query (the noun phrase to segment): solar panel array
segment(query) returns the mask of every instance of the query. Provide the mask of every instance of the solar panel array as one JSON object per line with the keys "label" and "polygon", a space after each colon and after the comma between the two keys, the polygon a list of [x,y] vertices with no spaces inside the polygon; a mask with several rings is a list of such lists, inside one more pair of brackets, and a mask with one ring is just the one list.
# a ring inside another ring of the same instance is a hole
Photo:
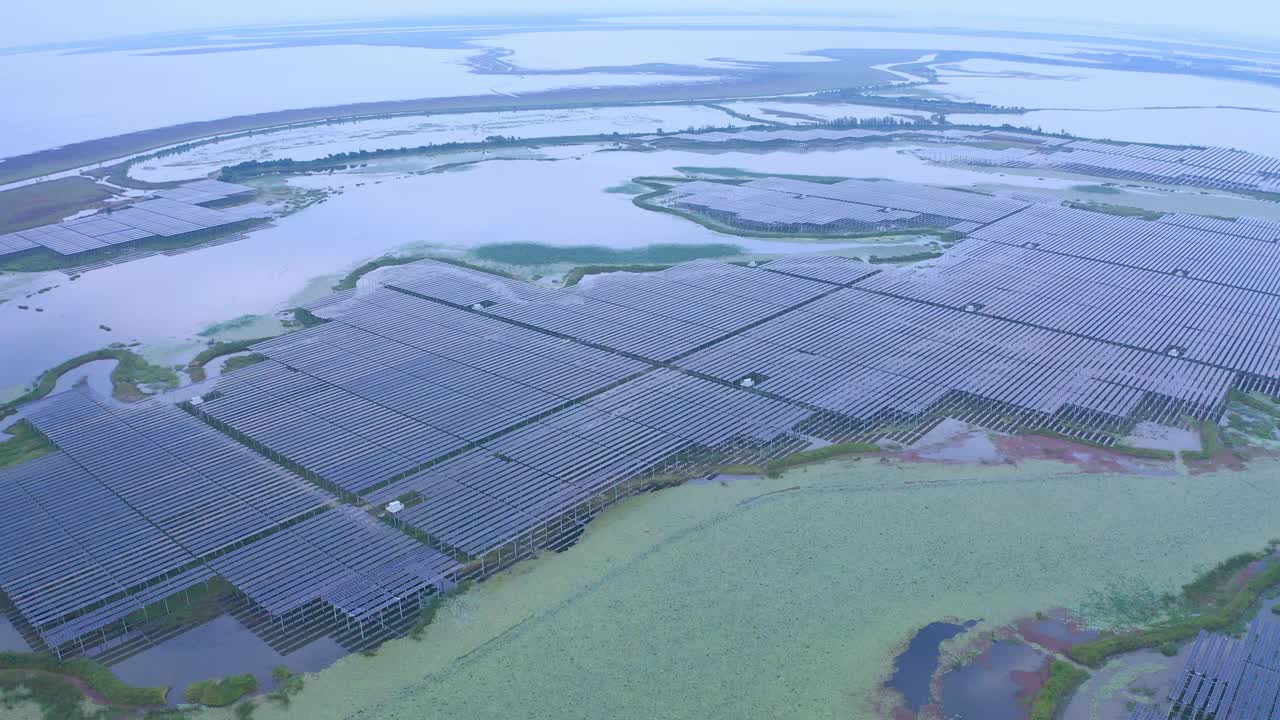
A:
{"label": "solar panel array", "polygon": [[1188,717],[1212,717],[1218,720],[1274,720],[1280,717],[1280,623],[1255,618],[1240,641],[1224,635],[1201,631],[1194,642],[1189,656],[1180,674],[1173,684],[1168,697],[1171,704],[1167,714],[1142,705],[1134,708],[1132,718],[1143,720]]}
{"label": "solar panel array", "polygon": [[816,255],[800,255],[786,257],[772,261],[763,266],[766,270],[820,281],[838,285],[847,285],[852,284],[879,271],[876,267],[852,259],[838,256]]}
{"label": "solar panel array", "polygon": [[257,346],[270,360],[240,371],[219,386],[221,396],[201,406],[201,412],[337,487],[353,493],[412,470],[616,382],[645,368],[642,363],[387,289],[347,302],[339,320]]}
{"label": "solar panel array", "polygon": [[1048,147],[1027,148],[1017,147],[1000,149],[980,148],[928,149],[917,151],[917,155],[934,162],[950,165],[976,165],[1012,168],[1042,168],[1083,174],[1173,185],[1185,185],[1235,191],[1280,192],[1280,159],[1224,148],[1170,148],[1128,143],[1107,143],[1085,140],[1075,140]]}
{"label": "solar panel array", "polygon": [[833,290],[830,285],[799,277],[708,261],[694,261],[661,272],[635,274],[558,295],[549,301],[495,306],[484,312],[524,325],[652,361],[668,361]]}
{"label": "solar panel array", "polygon": [[763,447],[792,440],[790,429],[809,415],[807,410],[669,370],[655,370],[564,410],[486,442],[481,447],[370,494],[367,499],[379,504],[414,493],[422,500],[400,513],[399,520],[471,556],[480,556],[534,530],[676,456],[701,449],[732,457],[735,451],[757,457]]}
{"label": "solar panel array", "polygon": [[255,191],[252,187],[210,179],[206,179],[182,184],[175,188],[165,189],[156,191],[155,196],[198,205],[216,201],[231,197],[249,193]]}
{"label": "solar panel array", "polygon": [[1219,400],[1225,392],[1231,375],[1176,359],[1130,350],[1093,340],[859,290],[857,285],[680,360],[680,366],[731,383],[750,376],[764,377],[754,387],[777,397],[867,422],[892,415],[920,415],[955,391],[1053,416],[1076,407],[1125,418],[1148,393],[1171,393],[1188,402]]}
{"label": "solar panel array", "polygon": [[427,259],[386,270],[378,282],[385,286],[392,287],[414,295],[460,306],[484,305],[502,302],[517,302],[544,299],[555,292],[526,283],[509,279],[490,273],[458,266],[435,260]]}
{"label": "solar panel array", "polygon": [[431,588],[437,588],[460,567],[454,560],[375,520],[355,507],[343,506],[319,514],[247,546],[212,560],[210,566],[272,615],[281,616],[321,600],[356,621],[366,620]]}
{"label": "solar panel array", "polygon": [[694,209],[733,225],[753,229],[794,232],[813,231],[854,231],[956,226],[971,229],[994,221],[1025,208],[1026,202],[963,191],[887,181],[847,180],[829,184],[769,176],[739,184],[704,181],[695,181],[674,187],[663,201],[678,207]]}
{"label": "solar panel array", "polygon": [[[1276,296],[1187,277],[997,243],[969,242],[925,268],[887,272],[859,284],[860,288],[960,311],[967,307],[971,312],[1016,323],[1105,341],[1120,346],[1185,358],[1219,370],[1280,378],[1280,303]],[[1235,274],[1244,275],[1255,270],[1244,255]],[[1097,244],[1110,241],[1103,235]],[[1271,267],[1280,266],[1279,256]]]}
{"label": "solar panel array", "polygon": [[[26,620],[54,648],[83,633],[92,632],[145,606],[137,597],[138,591],[165,589],[163,597],[206,580],[213,574],[200,568],[182,573],[196,558],[64,453],[54,453],[0,472],[0,543],[6,550],[0,557],[0,586]],[[104,606],[100,612],[84,614],[85,607]],[[67,638],[69,625],[74,634]]]}
{"label": "solar panel array", "polygon": [[114,624],[147,606],[220,574],[267,612],[277,615],[322,602],[356,622],[366,620],[440,587],[459,569],[456,561],[348,506],[324,511],[333,499],[177,408],[163,405],[119,406],[78,388],[49,397],[25,411],[34,425],[60,447],[61,451],[0,473],[0,537],[7,551],[0,559],[0,586],[52,650]]}
{"label": "solar panel array", "polygon": [[70,255],[158,236],[167,237],[232,224],[256,217],[266,217],[270,212],[263,206],[216,209],[202,207],[198,204],[252,191],[249,187],[207,180],[187,184],[171,190],[158,191],[155,198],[132,204],[120,210],[99,213],[56,224],[42,226],[0,236],[0,256],[43,247],[63,255]]}
{"label": "solar panel array", "polygon": [[[0,475],[0,519],[34,541],[28,553],[0,560],[0,585],[55,643],[103,627],[169,590],[221,572],[271,614],[323,603],[358,620],[401,606],[474,559],[557,542],[609,501],[643,487],[634,480],[721,462],[762,462],[806,446],[814,435],[836,440],[890,424],[919,422],[964,401],[1019,420],[1012,427],[1128,427],[1138,419],[1216,418],[1229,388],[1251,377],[1280,388],[1278,250],[1266,223],[1176,216],[1155,222],[1035,204],[987,222],[936,261],[883,272],[851,259],[828,257],[784,258],[755,268],[702,260],[653,273],[617,274],[572,290],[547,291],[441,263],[419,263],[311,306],[330,322],[257,345],[267,360],[227,376],[196,412],[243,443],[363,502],[405,501],[396,521],[422,534],[436,550],[389,531],[353,509],[323,510],[333,499],[184,412],[160,405],[119,406],[75,389],[33,405],[27,415],[62,453]],[[56,556],[75,568],[74,581],[59,580],[41,567]],[[920,203],[956,199],[923,191],[896,194]]]}

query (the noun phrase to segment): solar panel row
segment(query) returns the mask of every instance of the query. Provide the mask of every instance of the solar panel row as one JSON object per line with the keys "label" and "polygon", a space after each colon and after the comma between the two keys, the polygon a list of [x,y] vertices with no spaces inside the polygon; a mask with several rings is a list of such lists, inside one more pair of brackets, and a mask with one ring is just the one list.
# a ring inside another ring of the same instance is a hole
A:
{"label": "solar panel row", "polygon": [[228,225],[254,217],[265,217],[271,213],[266,207],[217,209],[206,208],[196,204],[218,200],[233,195],[251,192],[252,188],[205,179],[170,190],[157,191],[157,198],[132,204],[123,209],[100,213],[59,223],[24,230],[0,236],[0,256],[43,247],[63,255],[70,255],[152,237],[171,236]]}

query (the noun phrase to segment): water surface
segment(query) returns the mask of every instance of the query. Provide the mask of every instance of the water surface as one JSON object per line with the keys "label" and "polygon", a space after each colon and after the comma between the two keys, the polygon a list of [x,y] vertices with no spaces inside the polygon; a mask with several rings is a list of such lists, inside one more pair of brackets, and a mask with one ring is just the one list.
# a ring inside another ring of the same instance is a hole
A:
{"label": "water surface", "polygon": [[[1273,489],[1280,465],[1264,462],[1244,472],[1196,476],[1079,475],[1064,465],[1035,463],[1014,467],[887,465],[865,462],[831,464],[764,479],[686,486],[629,500],[591,525],[577,547],[518,566],[446,603],[422,641],[392,641],[375,658],[346,657],[311,680],[291,709],[295,717],[422,718],[553,718],[606,716],[625,719],[778,717],[884,720],[871,704],[893,669],[892,658],[920,627],[944,617],[982,617],[994,627],[1054,606],[1095,608],[1084,620],[1104,626],[1116,621],[1098,601],[1118,577],[1155,592],[1175,591],[1196,572],[1233,553],[1259,548],[1272,536],[1280,499]],[[260,718],[287,716],[273,707],[261,707]]]}

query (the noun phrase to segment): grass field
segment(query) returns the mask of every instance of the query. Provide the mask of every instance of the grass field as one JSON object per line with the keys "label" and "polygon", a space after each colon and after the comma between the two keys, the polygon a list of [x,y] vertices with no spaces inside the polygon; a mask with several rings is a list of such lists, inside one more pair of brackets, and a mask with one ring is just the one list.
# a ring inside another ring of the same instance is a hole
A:
{"label": "grass field", "polygon": [[90,179],[81,177],[67,177],[17,188],[0,193],[0,234],[58,222],[68,216],[114,196],[112,192]]}

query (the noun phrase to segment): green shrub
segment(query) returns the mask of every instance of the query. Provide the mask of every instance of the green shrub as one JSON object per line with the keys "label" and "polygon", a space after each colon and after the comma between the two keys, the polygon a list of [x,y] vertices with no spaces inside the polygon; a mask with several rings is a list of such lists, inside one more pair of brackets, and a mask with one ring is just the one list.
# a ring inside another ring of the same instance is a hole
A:
{"label": "green shrub", "polygon": [[1177,655],[1179,650],[1179,645],[1176,643],[1171,641],[1160,644],[1159,650],[1165,657],[1173,657]]}
{"label": "green shrub", "polygon": [[12,436],[5,440],[5,435],[0,435],[0,468],[20,463],[43,455],[53,451],[55,447],[38,433],[30,421],[22,420],[9,427],[7,432]]}
{"label": "green shrub", "polygon": [[305,685],[305,679],[303,675],[294,672],[284,664],[273,667],[272,677],[276,688],[267,696],[285,706],[289,705],[293,696],[301,692]]}
{"label": "green shrub", "polygon": [[873,444],[852,442],[834,444],[811,450],[802,451],[769,463],[766,468],[767,474],[771,476],[776,476],[787,469],[803,465],[846,456],[866,453],[879,452],[882,448]]}
{"label": "green shrub", "polygon": [[209,706],[220,707],[231,705],[242,697],[257,690],[259,686],[257,679],[251,674],[245,674],[205,680],[194,683],[187,687],[184,696],[188,702]]}
{"label": "green shrub", "polygon": [[1054,720],[1061,705],[1088,677],[1088,672],[1062,660],[1056,658],[1051,665],[1049,678],[1036,697],[1031,710],[1030,720]]}
{"label": "green shrub", "polygon": [[256,352],[230,358],[226,361],[223,367],[223,374],[229,374],[237,370],[268,360],[267,356]]}
{"label": "green shrub", "polygon": [[164,705],[168,688],[163,687],[137,687],[126,684],[117,677],[105,666],[89,658],[77,658],[63,662],[48,656],[32,653],[0,652],[0,670],[34,670],[73,677],[83,681],[110,703],[137,706]]}
{"label": "green shrub", "polygon": [[1192,601],[1202,602],[1206,600],[1227,581],[1252,563],[1266,557],[1268,553],[1262,552],[1246,552],[1234,556],[1222,561],[1215,566],[1192,581],[1184,585],[1182,589],[1185,596]]}
{"label": "green shrub", "polygon": [[1083,664],[1096,667],[1111,656],[1143,648],[1154,647],[1170,642],[1182,642],[1196,635],[1200,630],[1219,631],[1229,628],[1249,612],[1264,591],[1280,582],[1280,563],[1272,563],[1267,570],[1251,579],[1228,603],[1216,611],[1166,624],[1142,631],[1109,636],[1075,646],[1067,653],[1074,659]]}

